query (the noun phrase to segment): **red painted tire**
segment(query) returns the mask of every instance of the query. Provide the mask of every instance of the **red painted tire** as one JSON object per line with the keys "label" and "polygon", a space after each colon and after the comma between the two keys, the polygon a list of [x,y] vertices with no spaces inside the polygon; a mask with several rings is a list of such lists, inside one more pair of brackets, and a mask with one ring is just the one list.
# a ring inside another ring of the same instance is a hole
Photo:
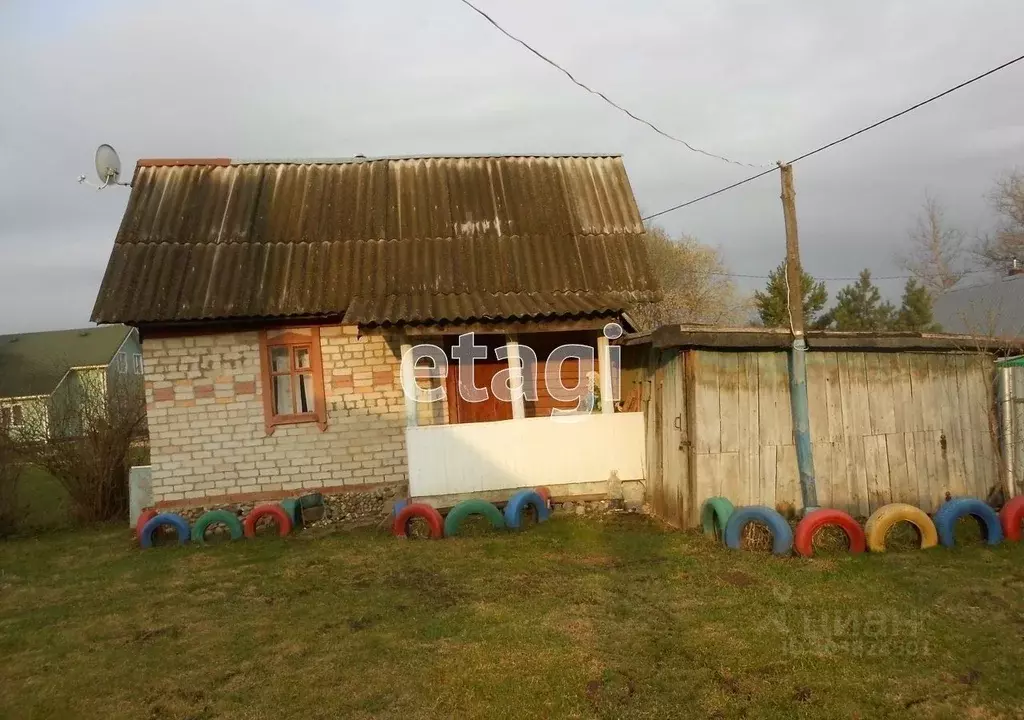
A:
{"label": "red painted tire", "polygon": [[146,509],[141,512],[137,520],[135,531],[137,540],[141,543],[142,537],[142,530],[147,522],[158,514],[156,510],[149,508],[151,509]]}
{"label": "red painted tire", "polygon": [[999,514],[1000,521],[1005,539],[1013,541],[1020,541],[1022,532],[1022,521],[1024,521],[1024,495],[1013,498],[1005,504]]}
{"label": "red painted tire", "polygon": [[810,557],[814,555],[813,542],[814,534],[824,526],[831,525],[840,527],[845,533],[848,539],[851,553],[863,553],[866,548],[866,540],[864,530],[854,518],[843,511],[823,508],[807,513],[797,526],[794,536],[794,547],[797,553],[804,557]]}
{"label": "red painted tire", "polygon": [[541,497],[549,510],[551,507],[551,494],[549,488],[545,486],[541,486],[534,489],[535,492]]}
{"label": "red painted tire", "polygon": [[430,539],[440,539],[444,537],[444,522],[439,512],[430,505],[423,503],[412,503],[403,507],[396,515],[392,526],[393,534],[397,537],[404,538],[408,536],[408,523],[416,517],[425,519],[430,529]]}
{"label": "red painted tire", "polygon": [[243,525],[244,533],[247,538],[251,538],[255,537],[256,522],[266,516],[273,516],[276,521],[279,536],[283,537],[288,535],[292,529],[292,522],[287,512],[279,504],[266,504],[254,508],[245,519]]}

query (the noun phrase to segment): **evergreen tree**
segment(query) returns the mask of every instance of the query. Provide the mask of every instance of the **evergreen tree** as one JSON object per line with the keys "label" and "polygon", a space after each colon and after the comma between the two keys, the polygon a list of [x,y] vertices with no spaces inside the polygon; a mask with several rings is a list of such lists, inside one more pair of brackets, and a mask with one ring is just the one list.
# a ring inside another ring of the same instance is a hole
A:
{"label": "evergreen tree", "polygon": [[897,313],[891,303],[883,301],[879,289],[872,283],[870,270],[866,269],[861,272],[858,280],[838,291],[836,305],[827,315],[827,325],[833,329],[843,331],[866,331],[891,329]]}
{"label": "evergreen tree", "polygon": [[[786,268],[784,262],[771,272],[764,291],[755,291],[754,296],[754,303],[764,327],[788,327],[790,323],[788,311],[788,296],[785,272]],[[816,324],[819,315],[828,301],[828,292],[824,282],[819,282],[806,272],[802,272],[801,285],[805,327]]]}
{"label": "evergreen tree", "polygon": [[926,287],[912,278],[906,282],[901,302],[901,307],[895,319],[894,329],[922,332],[941,332],[941,327],[934,322],[932,310],[932,299]]}

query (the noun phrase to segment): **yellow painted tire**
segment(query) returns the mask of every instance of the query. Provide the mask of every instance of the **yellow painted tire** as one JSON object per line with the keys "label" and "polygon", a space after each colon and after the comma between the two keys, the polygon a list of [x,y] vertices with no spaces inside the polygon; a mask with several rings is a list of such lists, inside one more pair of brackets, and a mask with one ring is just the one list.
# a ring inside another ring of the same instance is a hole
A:
{"label": "yellow painted tire", "polygon": [[887,534],[896,523],[904,521],[909,522],[917,528],[921,537],[921,550],[936,546],[938,542],[938,537],[935,525],[930,517],[920,509],[908,504],[894,503],[879,507],[870,517],[865,526],[866,539],[869,550],[873,552],[885,552],[886,548],[885,543]]}

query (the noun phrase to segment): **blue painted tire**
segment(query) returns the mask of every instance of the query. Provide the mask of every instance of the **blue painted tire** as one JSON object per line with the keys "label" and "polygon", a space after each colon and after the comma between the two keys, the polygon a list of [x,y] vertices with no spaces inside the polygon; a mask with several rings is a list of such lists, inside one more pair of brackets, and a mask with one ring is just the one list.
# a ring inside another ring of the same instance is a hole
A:
{"label": "blue painted tire", "polygon": [[538,523],[546,521],[549,517],[549,511],[543,498],[535,490],[523,490],[513,495],[509,500],[504,510],[505,526],[511,529],[519,529],[521,525],[523,512],[529,505],[534,508]]}
{"label": "blue painted tire", "polygon": [[141,548],[151,548],[153,544],[153,537],[158,528],[165,525],[169,525],[175,529],[179,546],[189,543],[191,535],[189,523],[180,515],[173,513],[161,513],[149,520],[143,527],[140,537]]}
{"label": "blue painted tire", "polygon": [[997,514],[990,506],[976,498],[965,497],[951,499],[943,504],[933,517],[934,522],[940,543],[946,547],[955,547],[955,526],[960,519],[969,515],[975,517],[981,524],[987,545],[996,545],[1002,542],[1004,537],[1001,523]]}
{"label": "blue painted tire", "polygon": [[741,543],[741,533],[744,527],[751,522],[758,522],[767,526],[772,534],[773,540],[772,552],[777,555],[787,555],[791,552],[793,543],[793,534],[792,529],[786,520],[774,509],[764,506],[747,506],[736,509],[729,518],[725,529],[724,538],[726,546],[732,549],[740,549]]}
{"label": "blue painted tire", "polygon": [[403,508],[409,505],[409,500],[406,498],[395,500],[393,506],[390,517],[392,518],[396,517],[400,513]]}

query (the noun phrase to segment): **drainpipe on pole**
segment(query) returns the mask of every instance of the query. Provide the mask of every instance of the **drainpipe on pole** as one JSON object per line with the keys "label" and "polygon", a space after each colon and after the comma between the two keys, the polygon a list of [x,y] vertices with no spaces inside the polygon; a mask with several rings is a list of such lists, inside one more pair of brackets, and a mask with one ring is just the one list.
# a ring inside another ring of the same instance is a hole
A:
{"label": "drainpipe on pole", "polygon": [[1001,457],[1008,501],[1016,495],[1015,473],[1016,445],[1014,441],[1015,435],[1014,401],[1013,384],[1013,367],[1000,367],[999,388],[999,402],[1001,414],[1002,452]]}
{"label": "drainpipe on pole", "polygon": [[806,375],[806,355],[807,347],[804,335],[804,322],[802,298],[802,270],[800,261],[792,166],[779,163],[782,188],[781,196],[784,214],[786,237],[786,261],[787,305],[791,330],[794,337],[789,358],[789,367],[792,417],[803,507],[805,513],[817,508],[816,481],[810,432],[809,409]]}

